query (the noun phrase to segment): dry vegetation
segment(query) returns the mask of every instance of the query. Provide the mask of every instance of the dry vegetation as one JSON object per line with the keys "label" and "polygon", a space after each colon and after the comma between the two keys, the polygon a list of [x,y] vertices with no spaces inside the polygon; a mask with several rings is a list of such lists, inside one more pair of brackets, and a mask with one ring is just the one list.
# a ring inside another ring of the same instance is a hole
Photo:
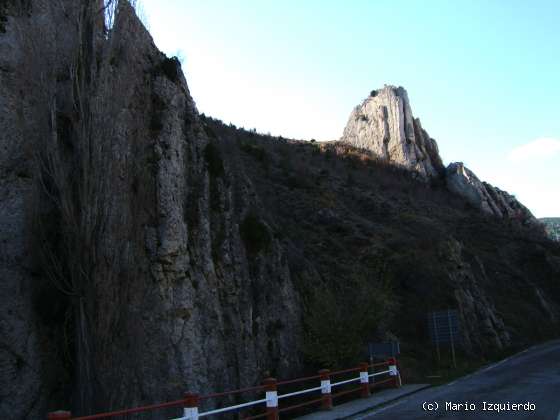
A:
{"label": "dry vegetation", "polygon": [[[515,346],[519,347],[554,335],[553,324],[544,322],[537,326],[530,319],[546,317],[534,296],[526,296],[527,284],[534,280],[551,296],[560,296],[560,285],[545,259],[560,257],[560,248],[543,237],[541,232],[530,229],[513,220],[499,220],[485,216],[446,189],[443,180],[421,181],[408,171],[379,161],[370,153],[339,142],[304,142],[258,134],[253,130],[245,130],[205,117],[206,129],[225,144],[238,144],[238,166],[251,178],[268,213],[268,221],[275,239],[283,241],[289,254],[290,269],[306,302],[307,354],[310,365],[343,365],[362,358],[366,341],[398,337],[412,366],[417,366],[419,360],[432,359],[425,321],[426,312],[457,306],[446,260],[450,240],[461,241],[467,261],[481,260],[491,276],[491,283],[481,285],[492,297],[510,330]],[[494,350],[478,348],[464,357],[478,360],[495,356]],[[309,283],[309,272],[318,272],[322,283]],[[410,374],[419,375],[419,369],[413,367]]]}

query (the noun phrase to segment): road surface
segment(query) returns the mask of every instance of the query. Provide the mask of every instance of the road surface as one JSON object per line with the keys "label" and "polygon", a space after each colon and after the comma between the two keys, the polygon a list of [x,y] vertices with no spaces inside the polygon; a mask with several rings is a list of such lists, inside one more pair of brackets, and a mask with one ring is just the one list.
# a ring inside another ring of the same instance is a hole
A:
{"label": "road surface", "polygon": [[532,348],[451,383],[427,389],[364,414],[351,418],[378,420],[387,419],[404,420],[448,419],[529,419],[560,420],[560,339]]}

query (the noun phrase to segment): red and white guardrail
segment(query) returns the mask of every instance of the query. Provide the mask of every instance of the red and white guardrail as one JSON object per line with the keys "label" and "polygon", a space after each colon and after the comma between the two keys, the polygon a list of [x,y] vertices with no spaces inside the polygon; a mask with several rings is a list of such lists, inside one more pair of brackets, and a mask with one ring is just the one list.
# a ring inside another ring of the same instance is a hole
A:
{"label": "red and white guardrail", "polygon": [[[361,397],[368,397],[372,389],[383,384],[396,387],[401,387],[401,379],[395,358],[390,358],[383,362],[371,364],[361,363],[358,367],[331,372],[326,369],[320,370],[317,375],[289,380],[279,381],[273,378],[266,378],[262,385],[253,387],[200,396],[194,393],[186,393],[183,399],[165,403],[79,417],[73,417],[69,411],[56,411],[48,414],[48,420],[98,420],[174,407],[183,407],[183,416],[173,420],[196,420],[225,413],[235,412],[257,406],[261,406],[266,409],[263,413],[240,418],[246,420],[264,418],[268,420],[277,420],[281,413],[311,405],[320,404],[320,409],[329,410],[333,408],[333,399],[346,395],[359,392]],[[264,397],[234,405],[204,411],[200,411],[200,405],[203,401],[232,396],[250,392],[264,392]],[[319,380],[319,385],[279,394],[278,388],[283,386]],[[291,405],[280,407],[280,402],[293,397],[302,396],[319,392],[321,397]],[[360,383],[358,387],[343,390],[333,394],[333,389],[347,386],[356,383]],[[338,377],[350,374],[350,378],[341,378],[337,381],[332,381],[332,377]]]}

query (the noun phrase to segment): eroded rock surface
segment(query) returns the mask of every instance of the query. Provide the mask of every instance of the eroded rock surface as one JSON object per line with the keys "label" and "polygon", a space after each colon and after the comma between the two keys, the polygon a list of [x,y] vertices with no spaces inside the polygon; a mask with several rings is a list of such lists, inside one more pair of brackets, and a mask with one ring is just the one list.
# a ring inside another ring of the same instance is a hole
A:
{"label": "eroded rock surface", "polygon": [[[49,3],[34,1],[27,13],[10,10],[4,33],[0,35],[1,68],[0,207],[1,343],[0,350],[1,418],[41,418],[48,409],[73,407],[75,415],[179,398],[188,389],[201,393],[242,387],[260,382],[265,371],[297,372],[301,365],[301,308],[280,243],[273,237],[253,186],[240,167],[223,156],[219,139],[209,139],[201,122],[178,61],[164,57],[128,2],[120,1],[113,29],[107,35],[102,27],[83,22],[84,44],[78,45],[72,31],[89,2]],[[51,330],[45,327],[46,315],[36,310],[33,297],[45,284],[58,298],[43,303],[47,315],[58,303],[67,305]],[[32,273],[33,245],[49,258]],[[53,373],[57,359],[70,365]],[[43,236],[35,232],[35,223],[48,232]],[[39,60],[24,72],[31,58]],[[62,344],[58,351],[50,341]],[[43,337],[50,330],[54,336]]]}
{"label": "eroded rock surface", "polygon": [[422,127],[419,120],[413,116],[407,92],[403,87],[386,86],[381,89],[372,91],[369,97],[353,110],[345,127],[341,141],[372,152],[381,160],[403,167],[417,173],[424,179],[444,177],[450,191],[461,196],[471,204],[487,214],[497,217],[517,219],[529,223],[535,223],[535,219],[529,210],[510,194],[478,179],[475,174],[461,163],[453,163],[445,168],[440,157],[437,144]]}
{"label": "eroded rock surface", "polygon": [[65,43],[64,36],[71,36],[73,30],[67,26],[61,10],[51,7],[48,1],[21,2],[17,1],[2,1],[0,5],[0,418],[13,419],[40,418],[44,415],[48,396],[60,365],[57,354],[60,349],[52,338],[54,331],[51,321],[60,321],[60,313],[50,293],[43,293],[41,274],[37,270],[32,251],[36,241],[32,236],[32,210],[36,203],[35,163],[34,158],[35,147],[34,136],[39,125],[38,121],[48,115],[41,107],[45,98],[43,90],[38,89],[33,76],[41,68],[47,80],[57,64],[45,61],[45,57],[55,54],[57,44]]}
{"label": "eroded rock surface", "polygon": [[527,223],[536,223],[537,221],[530,211],[513,196],[506,192],[485,182],[480,181],[477,176],[460,162],[456,162],[449,165],[446,170],[446,183],[450,191],[464,197],[470,204],[484,212],[495,217],[515,219]]}
{"label": "eroded rock surface", "polygon": [[442,172],[443,166],[436,143],[421,126],[419,119],[414,118],[406,90],[402,87],[386,86],[374,92],[351,112],[341,140],[349,143],[356,147],[372,150],[379,158],[415,171],[425,178],[436,176]]}
{"label": "eroded rock surface", "polygon": [[[318,313],[319,328],[356,308],[387,308],[379,315],[373,338],[395,336],[414,344],[424,342],[424,314],[446,304],[459,306],[470,348],[479,353],[540,339],[558,326],[557,282],[560,254],[522,225],[519,232],[501,219],[488,219],[445,190],[390,165],[381,165],[371,154],[420,174],[423,179],[439,176],[444,171],[435,143],[413,117],[403,88],[386,87],[355,110],[345,134],[345,143],[318,144],[261,136],[199,116],[178,61],[162,54],[128,3],[121,0],[113,29],[106,32],[97,12],[87,25],[76,25],[93,2],[32,0],[5,4],[31,5],[31,9],[3,8],[0,23],[0,418],[44,418],[48,410],[66,408],[79,415],[181,398],[185,390],[207,393],[254,385],[270,374],[286,378],[302,372],[305,336],[304,325],[311,312]],[[493,193],[484,185],[464,186],[459,178],[457,192],[477,197],[484,187],[487,208]],[[362,312],[352,312],[354,322],[343,323],[342,332],[361,322]],[[517,297],[515,290],[526,291],[529,284],[534,296]],[[151,418],[171,418],[178,413],[162,411]],[[537,314],[539,329],[529,323],[527,314]],[[362,336],[351,335],[354,346],[360,350]],[[496,208],[509,216],[504,203]],[[350,141],[371,153],[347,145]],[[78,45],[78,29],[85,41]]]}
{"label": "eroded rock surface", "polygon": [[485,283],[489,281],[484,265],[480,259],[475,256],[471,261],[467,261],[465,257],[462,244],[455,239],[451,239],[440,246],[440,252],[451,282],[454,288],[454,293],[457,303],[461,320],[462,336],[465,341],[464,348],[468,351],[480,352],[480,349],[487,348],[502,350],[511,344],[511,338],[501,317],[494,304],[485,291],[484,287],[479,283]]}

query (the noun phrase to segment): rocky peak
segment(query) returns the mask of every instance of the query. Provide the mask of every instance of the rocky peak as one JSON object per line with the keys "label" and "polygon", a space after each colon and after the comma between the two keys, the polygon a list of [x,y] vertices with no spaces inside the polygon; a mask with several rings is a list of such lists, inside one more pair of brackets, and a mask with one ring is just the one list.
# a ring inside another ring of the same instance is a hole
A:
{"label": "rocky peak", "polygon": [[354,146],[370,150],[377,154],[380,158],[415,171],[427,178],[436,176],[444,170],[436,143],[421,126],[419,119],[414,118],[406,90],[401,87],[386,85],[382,89],[372,91],[369,97],[354,109],[349,118],[341,140],[349,143]]}
{"label": "rocky peak", "polygon": [[372,91],[366,99],[352,111],[340,141],[371,151],[381,159],[416,172],[426,179],[443,176],[450,191],[461,196],[473,206],[490,215],[501,218],[510,218],[532,223],[537,221],[529,210],[510,194],[482,181],[460,162],[452,163],[445,169],[440,156],[437,144],[422,127],[419,119],[413,116],[407,92],[403,87],[386,85],[381,89]]}
{"label": "rocky peak", "polygon": [[462,196],[472,205],[486,213],[501,218],[505,218],[516,219],[525,223],[530,223],[537,222],[532,213],[512,195],[488,183],[480,181],[476,175],[461,162],[450,163],[446,170],[446,182],[448,189],[452,192]]}

